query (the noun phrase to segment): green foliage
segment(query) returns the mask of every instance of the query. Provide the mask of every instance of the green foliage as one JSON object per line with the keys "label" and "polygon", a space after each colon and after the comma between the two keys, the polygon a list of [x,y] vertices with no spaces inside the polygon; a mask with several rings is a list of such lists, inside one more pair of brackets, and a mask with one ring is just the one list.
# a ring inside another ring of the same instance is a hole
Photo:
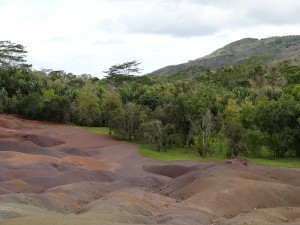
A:
{"label": "green foliage", "polygon": [[27,61],[25,60],[27,52],[25,49],[25,47],[20,44],[13,43],[10,41],[0,41],[0,66],[3,67],[16,67],[20,65],[21,66],[29,66],[22,64]]}
{"label": "green foliage", "polygon": [[83,127],[84,130],[95,133],[99,134],[103,134],[108,135],[109,133],[109,129],[106,127]]}
{"label": "green foliage", "polygon": [[247,155],[250,155],[254,157],[261,157],[261,148],[263,144],[264,138],[264,134],[259,130],[253,129],[249,129],[246,134],[246,143],[247,151],[248,149]]}
{"label": "green foliage", "polygon": [[133,74],[138,73],[140,73],[141,69],[140,70],[139,66],[141,63],[135,60],[131,61],[120,64],[118,64],[111,66],[108,70],[103,72],[108,74],[107,75],[106,78],[108,82],[116,86],[120,85],[124,82],[133,80],[134,77]]}
{"label": "green foliage", "polygon": [[100,103],[99,99],[95,93],[88,87],[85,88],[87,89],[83,89],[78,92],[73,103],[72,108],[72,116],[74,119],[75,123],[80,125],[87,126],[98,126],[102,125],[101,122],[101,116]]}
{"label": "green foliage", "polygon": [[159,151],[163,148],[165,144],[164,136],[164,128],[161,121],[157,120],[153,120],[148,122],[142,123],[139,129],[139,139],[148,144],[155,144],[156,146],[156,150]]}
{"label": "green foliage", "polygon": [[[109,133],[125,140],[138,141],[145,144],[141,153],[159,158],[159,154],[167,160],[184,158],[191,154],[198,159],[214,157],[219,158],[230,157],[240,154],[253,157],[300,157],[300,88],[299,83],[300,65],[299,61],[269,61],[270,57],[258,56],[235,65],[229,65],[215,69],[198,66],[192,62],[179,73],[166,77],[132,76],[140,71],[139,62],[135,61],[112,66],[107,72],[108,76],[104,79],[100,80],[87,74],[83,74],[79,76],[59,70],[51,70],[34,71],[22,65],[25,59],[24,47],[9,43],[0,42],[7,45],[0,49],[0,58],[4,62],[0,63],[0,113],[16,113],[27,118],[67,123],[72,123],[84,126],[107,126]],[[239,46],[257,41],[251,39],[233,44]],[[11,44],[11,53],[5,50]],[[12,63],[8,67],[6,61]]]}
{"label": "green foliage", "polygon": [[158,92],[147,92],[143,94],[142,94],[139,98],[137,102],[142,105],[149,107],[152,111],[154,111],[156,107],[161,106],[163,103],[162,99],[160,97],[157,93]]}
{"label": "green foliage", "polygon": [[125,104],[123,108],[119,108],[112,112],[112,116],[110,120],[108,125],[109,125],[110,130],[114,131],[117,135],[120,135],[123,139],[128,140],[137,139],[138,133],[138,129],[141,123],[145,121],[146,116],[141,106],[131,102],[129,102]]}
{"label": "green foliage", "polygon": [[[205,158],[199,156],[197,150],[193,148],[188,150],[186,153],[184,148],[176,147],[172,148],[172,150],[168,151],[157,151],[153,145],[145,144],[134,142],[138,146],[140,154],[145,157],[151,158],[157,160],[169,162],[174,161],[181,161],[183,160],[203,162],[208,161],[206,162],[221,161],[226,159],[224,154],[221,152],[217,152],[213,155]],[[246,157],[247,161],[256,164],[268,166],[285,167],[296,168],[300,168],[300,159],[290,158],[279,159],[277,158],[260,158]],[[95,133],[100,134],[108,134],[109,130],[107,127],[83,127],[84,130]],[[217,138],[221,139],[221,135]],[[217,147],[217,145],[214,146]]]}
{"label": "green foliage", "polygon": [[34,93],[36,92],[32,93],[31,93],[22,99],[19,103],[17,107],[18,109],[18,113],[25,116],[26,117],[32,119],[40,119],[42,116],[43,103],[43,99],[41,95],[38,93]]}
{"label": "green foliage", "polygon": [[244,150],[244,146],[245,130],[241,123],[237,122],[239,121],[227,119],[225,122],[225,135],[229,142],[229,146],[228,150],[226,154],[227,157],[230,158],[234,156],[238,156],[241,151]]}
{"label": "green foliage", "polygon": [[116,111],[121,109],[122,107],[122,101],[120,96],[119,93],[113,90],[109,91],[106,91],[102,97],[100,106],[102,110],[102,123],[104,126],[108,126],[111,119],[112,120],[113,118],[113,113]]}
{"label": "green foliage", "polygon": [[0,113],[2,113],[7,112],[8,98],[7,93],[4,88],[1,90],[0,91]]}
{"label": "green foliage", "polygon": [[203,116],[199,126],[200,130],[200,135],[199,139],[200,141],[199,150],[199,154],[204,157],[205,157],[207,153],[210,149],[211,135],[214,129],[214,125],[213,116],[210,110],[207,110],[206,114]]}
{"label": "green foliage", "polygon": [[148,122],[146,122],[141,124],[139,128],[139,138],[143,143],[155,145],[157,151],[171,149],[171,145],[175,142],[175,136],[176,132],[175,128],[173,124],[169,124],[163,125],[161,121],[157,120],[152,120]]}
{"label": "green foliage", "polygon": [[291,148],[298,152],[297,148],[299,140],[299,124],[297,123],[300,113],[300,106],[299,102],[292,95],[285,94],[276,101],[275,100],[267,101],[262,101],[258,104],[255,117],[253,123],[263,132],[267,133],[267,144],[274,152],[274,156],[283,157]]}
{"label": "green foliage", "polygon": [[143,156],[162,161],[168,161],[166,162],[173,161],[180,161],[184,160],[193,161],[220,161],[225,159],[226,158],[221,155],[212,157],[208,157],[204,158],[199,157],[198,151],[195,149],[189,149],[187,152],[185,148],[176,147],[169,151],[165,151],[161,152],[157,151],[156,150],[152,145],[142,144],[138,144],[140,154]]}
{"label": "green foliage", "polygon": [[[183,78],[186,72],[191,67],[196,68],[202,67],[216,69],[223,67],[230,67],[238,65],[248,70],[248,72],[258,66],[282,60],[288,60],[293,56],[299,60],[299,43],[300,35],[295,36],[273,37],[259,40],[251,38],[246,38],[236,41],[225,46],[204,57],[181,64],[172,66],[168,66],[150,73],[151,76],[161,76],[168,77],[174,75],[180,75],[178,78]],[[186,74],[190,76],[190,72]]]}
{"label": "green foliage", "polygon": [[263,158],[248,158],[247,160],[252,163],[266,166],[279,167],[297,168],[300,168],[300,160],[296,158],[271,158],[267,159]]}

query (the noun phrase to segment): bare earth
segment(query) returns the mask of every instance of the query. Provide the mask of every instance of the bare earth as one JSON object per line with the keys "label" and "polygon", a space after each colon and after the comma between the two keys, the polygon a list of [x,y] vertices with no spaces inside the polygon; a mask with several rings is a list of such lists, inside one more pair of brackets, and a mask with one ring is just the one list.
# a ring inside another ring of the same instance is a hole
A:
{"label": "bare earth", "polygon": [[88,133],[77,127],[25,120],[11,116],[0,115],[0,225],[94,225],[105,224],[109,225],[130,224],[172,224],[176,225],[185,224],[191,225],[212,224],[258,224],[262,225],[275,224],[300,225],[300,169],[273,168],[246,164],[238,159],[216,163],[203,163],[187,162],[165,163],[156,161],[139,156],[136,146],[113,140],[110,136]]}

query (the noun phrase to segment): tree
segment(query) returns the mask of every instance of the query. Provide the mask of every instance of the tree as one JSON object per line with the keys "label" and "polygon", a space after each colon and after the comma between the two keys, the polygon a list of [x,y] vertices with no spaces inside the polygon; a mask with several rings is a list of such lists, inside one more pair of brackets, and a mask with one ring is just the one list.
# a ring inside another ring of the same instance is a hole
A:
{"label": "tree", "polygon": [[6,110],[7,108],[8,98],[7,93],[3,87],[1,91],[0,89],[0,113],[2,113],[8,111]]}
{"label": "tree", "polygon": [[141,125],[139,129],[139,136],[141,140],[145,143],[150,144],[155,144],[156,146],[156,150],[159,151],[163,148],[164,144],[164,132],[162,123],[158,120],[151,120],[151,121],[143,123]]}
{"label": "tree", "polygon": [[[102,125],[110,127],[109,124],[113,123],[110,121],[112,120],[114,116],[113,113],[116,111],[120,110],[122,107],[122,102],[121,98],[119,94],[113,90],[107,90],[103,95],[101,102],[102,120]],[[111,134],[111,130],[110,129],[109,134]]]}
{"label": "tree", "polygon": [[13,43],[10,41],[0,41],[0,66],[3,67],[13,67],[26,66],[30,66],[26,64],[23,63],[26,62],[26,57],[27,51],[26,51],[24,46],[20,44]]}
{"label": "tree", "polygon": [[205,157],[207,152],[210,139],[214,124],[213,121],[213,116],[210,110],[207,110],[206,114],[203,116],[201,121],[200,122],[200,127],[199,125],[200,131],[200,143],[199,154],[203,157]]}
{"label": "tree", "polygon": [[143,111],[140,105],[138,105],[132,102],[127,102],[122,108],[118,108],[113,112],[108,125],[110,130],[114,130],[113,131],[124,139],[130,141],[137,138],[137,132],[140,125],[144,120],[146,116]]}
{"label": "tree", "polygon": [[87,126],[98,126],[102,125],[100,121],[101,121],[101,119],[100,100],[90,87],[85,87],[85,88],[79,91],[76,97],[75,101],[75,105],[73,105],[73,117],[74,117],[77,124]]}
{"label": "tree", "polygon": [[134,76],[133,75],[141,72],[141,68],[140,70],[139,66],[141,63],[135,60],[128,62],[126,62],[121,64],[117,64],[112,66],[107,70],[109,71],[102,71],[108,75],[106,76],[105,76],[108,81],[114,85],[119,85],[123,83],[125,81],[132,80]]}
{"label": "tree", "polygon": [[41,119],[42,112],[43,106],[43,97],[38,93],[30,93],[30,94],[23,98],[18,104],[18,113],[30,119]]}
{"label": "tree", "polygon": [[66,95],[59,95],[54,93],[54,90],[50,89],[52,90],[45,90],[43,93],[43,106],[42,117],[44,120],[58,122],[63,122],[65,123],[70,122],[71,113],[71,109],[70,104],[71,106],[70,96]]}
{"label": "tree", "polygon": [[195,91],[189,90],[185,91],[185,93],[181,93],[172,100],[172,106],[173,106],[171,110],[173,121],[169,121],[174,124],[176,129],[182,136],[182,144],[188,148],[194,143],[194,136],[198,133],[199,127],[199,122],[203,116],[207,111],[207,110],[212,108],[212,105],[215,100],[215,93],[211,88],[207,88],[203,86],[199,86]]}
{"label": "tree", "polygon": [[135,101],[139,94],[137,89],[136,85],[133,85],[133,83],[123,82],[123,83],[118,89],[119,92],[122,99],[123,103],[132,102],[130,101]]}
{"label": "tree", "polygon": [[158,93],[153,91],[153,92],[148,91],[141,95],[139,99],[138,98],[138,103],[142,105],[144,105],[148,107],[153,111],[154,111],[156,107],[162,105],[162,103],[163,103],[161,98],[158,94]]}
{"label": "tree", "polygon": [[261,153],[260,150],[263,143],[264,138],[264,134],[260,131],[256,129],[249,129],[247,133],[247,137],[246,144],[247,148],[250,152],[252,156],[257,157],[261,157]]}
{"label": "tree", "polygon": [[169,123],[164,126],[164,131],[165,147],[168,147],[166,148],[171,149],[171,145],[175,142],[175,135],[176,133],[175,126],[172,124]]}
{"label": "tree", "polygon": [[273,100],[269,101],[263,100],[259,102],[257,108],[253,121],[258,128],[267,135],[267,144],[273,152],[275,157],[284,157],[286,152],[287,152],[291,149],[295,150],[296,154],[299,154],[297,149],[299,145],[299,127],[298,120],[300,113],[300,106],[299,101],[289,94],[283,94],[277,101]]}
{"label": "tree", "polygon": [[231,159],[232,155],[236,157],[243,146],[243,141],[245,134],[245,130],[242,125],[242,124],[235,120],[227,119],[225,122],[225,135],[227,138],[229,142],[229,148],[227,153],[227,157]]}

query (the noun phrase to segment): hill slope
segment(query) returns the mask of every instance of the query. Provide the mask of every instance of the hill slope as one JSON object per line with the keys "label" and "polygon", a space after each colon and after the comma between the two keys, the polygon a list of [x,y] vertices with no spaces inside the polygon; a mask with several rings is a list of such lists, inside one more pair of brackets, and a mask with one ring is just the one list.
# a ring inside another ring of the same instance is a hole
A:
{"label": "hill slope", "polygon": [[257,56],[267,56],[271,59],[276,60],[295,59],[300,59],[300,35],[293,36],[275,37],[261,39],[247,38],[236,41],[225,46],[204,57],[181,64],[168,66],[157,70],[147,75],[153,76],[157,76],[172,75],[178,73],[191,66],[195,65],[214,68],[218,68],[223,66],[234,65],[238,64],[252,57]]}

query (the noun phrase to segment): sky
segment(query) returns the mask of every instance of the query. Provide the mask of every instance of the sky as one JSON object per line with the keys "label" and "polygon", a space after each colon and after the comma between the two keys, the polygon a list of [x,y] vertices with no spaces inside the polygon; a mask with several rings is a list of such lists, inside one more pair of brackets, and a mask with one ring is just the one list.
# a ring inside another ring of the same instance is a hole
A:
{"label": "sky", "polygon": [[205,56],[217,49],[236,40],[250,37],[259,39],[275,36],[300,35],[300,0],[177,0],[23,0],[0,0],[0,20],[2,21],[0,29],[0,40],[8,40],[25,46],[28,53],[27,61],[37,70],[46,69],[61,70],[78,75],[87,74],[101,78],[110,66],[134,60],[141,62],[142,75],[169,65],[174,65]]}

